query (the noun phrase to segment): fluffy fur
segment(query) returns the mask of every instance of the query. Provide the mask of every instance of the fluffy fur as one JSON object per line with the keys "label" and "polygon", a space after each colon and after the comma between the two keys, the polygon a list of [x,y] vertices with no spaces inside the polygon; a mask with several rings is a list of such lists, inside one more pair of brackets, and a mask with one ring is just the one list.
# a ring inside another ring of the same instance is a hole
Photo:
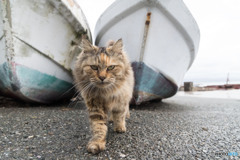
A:
{"label": "fluffy fur", "polygon": [[132,97],[133,90],[134,84],[134,78],[132,69],[129,61],[126,55],[123,50],[123,44],[121,39],[116,42],[110,41],[107,47],[101,47],[93,46],[87,39],[83,39],[81,44],[82,50],[76,62],[74,73],[75,84],[78,90],[81,94],[85,102],[88,109],[92,133],[92,137],[89,142],[87,146],[87,150],[92,153],[97,153],[105,149],[107,129],[107,121],[112,118],[114,125],[114,131],[122,133],[122,132],[126,132],[125,120],[126,116],[129,116],[129,103]]}

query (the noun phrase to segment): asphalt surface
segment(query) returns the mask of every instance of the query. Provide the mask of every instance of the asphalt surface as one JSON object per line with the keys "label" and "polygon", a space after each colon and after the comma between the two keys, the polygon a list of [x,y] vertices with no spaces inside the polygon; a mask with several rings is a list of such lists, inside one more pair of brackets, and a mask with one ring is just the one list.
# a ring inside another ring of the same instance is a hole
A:
{"label": "asphalt surface", "polygon": [[129,159],[133,160],[144,159],[211,159],[240,159],[240,100],[175,97],[159,102],[153,102],[139,106],[132,106],[130,111],[131,117],[127,122],[127,132],[123,134],[118,134],[113,131],[113,125],[109,123],[109,129],[107,139],[106,150],[97,155],[89,154],[86,149],[86,145],[90,137],[89,123],[86,108],[83,103],[66,103],[51,105],[37,105],[27,104],[0,97],[0,159],[6,160],[19,159],[50,159],[65,159],[69,160],[74,159]]}

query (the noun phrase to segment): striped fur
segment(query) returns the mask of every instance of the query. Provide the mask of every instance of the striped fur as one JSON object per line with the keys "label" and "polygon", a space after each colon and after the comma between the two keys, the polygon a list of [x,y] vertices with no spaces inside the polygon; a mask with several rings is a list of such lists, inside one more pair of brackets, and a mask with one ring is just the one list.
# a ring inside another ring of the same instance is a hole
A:
{"label": "striped fur", "polygon": [[116,42],[111,41],[107,47],[101,47],[93,46],[88,40],[84,39],[82,41],[82,50],[75,65],[75,69],[73,73],[75,81],[76,86],[79,92],[82,96],[85,102],[88,109],[90,121],[92,132],[92,138],[89,142],[87,147],[88,151],[95,154],[105,149],[107,129],[107,122],[110,117],[113,121],[114,125],[114,130],[117,132],[126,132],[125,120],[126,116],[129,116],[129,103],[132,97],[133,90],[134,84],[134,78],[132,69],[129,61],[126,54],[123,50],[123,45],[121,39]]}

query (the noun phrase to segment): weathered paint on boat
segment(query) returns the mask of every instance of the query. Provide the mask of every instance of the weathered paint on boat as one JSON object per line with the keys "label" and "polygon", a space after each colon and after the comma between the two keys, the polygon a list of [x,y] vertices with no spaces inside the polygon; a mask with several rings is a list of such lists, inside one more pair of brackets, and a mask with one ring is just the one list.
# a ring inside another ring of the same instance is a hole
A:
{"label": "weathered paint on boat", "polygon": [[72,95],[66,92],[72,87],[72,83],[70,83],[66,81],[61,80],[55,77],[24,66],[23,65],[13,64],[11,65],[14,65],[15,70],[16,71],[12,72],[6,62],[4,64],[0,66],[0,76],[2,77],[0,83],[0,88],[1,88],[0,92],[3,94],[29,101],[38,102],[39,102],[40,99],[42,103],[50,103],[49,98],[51,101],[55,101],[59,99],[64,99]]}
{"label": "weathered paint on boat", "polygon": [[142,103],[143,102],[159,99],[167,98],[172,96],[177,92],[178,88],[178,86],[173,83],[166,78],[160,73],[147,66],[144,62],[133,62],[132,65],[134,72],[135,79],[134,96],[133,103],[137,104],[137,105]]}
{"label": "weathered paint on boat", "polygon": [[71,72],[73,68],[75,59],[80,52],[80,49],[74,45],[78,44],[82,36],[87,36],[91,41],[91,34],[84,15],[77,3],[73,0],[23,0],[19,1],[11,0],[2,0],[0,3],[0,84],[0,93],[6,95],[19,98],[26,101],[45,103],[49,103],[70,97],[74,91],[68,92],[73,85],[73,81]]}
{"label": "weathered paint on boat", "polygon": [[178,87],[182,81],[185,74],[192,64],[196,56],[199,44],[200,35],[198,26],[194,19],[184,4],[182,0],[116,0],[99,18],[95,28],[95,45],[103,46],[111,39],[116,40],[122,37],[125,49],[132,63],[135,74],[135,81],[134,98],[136,105],[150,100],[166,98],[173,96],[177,91]]}

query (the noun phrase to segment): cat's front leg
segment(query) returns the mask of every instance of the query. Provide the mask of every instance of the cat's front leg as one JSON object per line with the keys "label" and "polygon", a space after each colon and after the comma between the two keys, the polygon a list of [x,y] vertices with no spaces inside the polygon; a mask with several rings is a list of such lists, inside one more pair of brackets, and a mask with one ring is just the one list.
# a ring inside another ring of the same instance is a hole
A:
{"label": "cat's front leg", "polygon": [[94,154],[99,153],[99,152],[104,150],[105,148],[106,143],[107,125],[106,126],[107,120],[107,116],[103,110],[99,109],[97,110],[89,110],[89,114],[91,127],[93,136],[92,137],[87,146],[88,153],[89,152],[90,152]]}
{"label": "cat's front leg", "polygon": [[[109,117],[108,120],[109,122],[113,122],[113,115],[111,111],[108,116]],[[130,117],[130,115],[129,106],[127,106],[126,117],[128,120]]]}
{"label": "cat's front leg", "polygon": [[123,106],[125,107],[116,108],[118,107],[114,108],[113,107],[112,114],[114,126],[114,131],[121,133],[126,132],[126,127],[125,122],[126,116],[128,112],[127,107],[129,106]]}

